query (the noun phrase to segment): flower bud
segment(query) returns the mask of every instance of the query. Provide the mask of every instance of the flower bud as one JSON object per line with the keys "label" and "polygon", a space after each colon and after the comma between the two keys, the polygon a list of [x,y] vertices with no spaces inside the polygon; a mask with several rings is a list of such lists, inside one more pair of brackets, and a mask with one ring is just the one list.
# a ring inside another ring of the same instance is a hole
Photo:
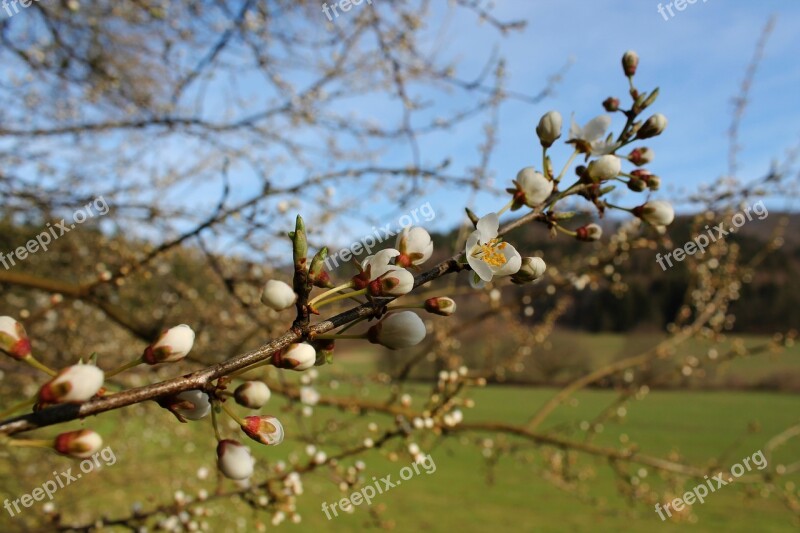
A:
{"label": "flower bud", "polygon": [[67,456],[83,459],[90,457],[94,454],[99,451],[103,443],[101,436],[93,430],[86,429],[59,434],[56,438],[53,447],[57,453]]}
{"label": "flower bud", "polygon": [[546,148],[550,147],[561,136],[562,122],[562,118],[559,112],[555,111],[550,111],[542,116],[536,128],[536,132],[540,140],[541,145]]}
{"label": "flower bud", "polygon": [[590,162],[587,171],[589,178],[595,181],[602,181],[611,179],[619,175],[621,171],[621,162],[618,156],[611,155],[604,155],[598,159]]}
{"label": "flower bud", "polygon": [[449,316],[456,312],[456,304],[454,300],[448,297],[434,297],[425,301],[424,305],[426,310],[431,313],[443,316]]}
{"label": "flower bud", "polygon": [[263,415],[261,416],[249,416],[244,419],[245,425],[241,426],[243,431],[252,439],[264,445],[277,445],[283,442],[284,438],[284,430],[282,425],[278,419],[269,415]]}
{"label": "flower bud", "polygon": [[272,363],[275,367],[300,371],[306,370],[314,365],[316,361],[316,351],[310,344],[304,343],[294,343],[283,351],[275,353],[272,358]]}
{"label": "flower bud", "polygon": [[252,476],[254,469],[255,460],[252,456],[249,448],[234,440],[227,439],[219,442],[217,447],[218,467],[222,474],[230,479],[237,480],[243,480]]}
{"label": "flower bud", "polygon": [[576,229],[576,237],[578,240],[590,242],[599,240],[602,235],[602,229],[597,223],[591,223]]}
{"label": "flower bud", "polygon": [[376,344],[380,344],[393,350],[415,346],[421,342],[426,336],[426,329],[422,320],[414,313],[410,311],[403,311],[390,314],[383,319],[368,330],[368,338],[371,343]]}
{"label": "flower bud", "polygon": [[297,299],[297,296],[292,287],[284,282],[277,280],[268,280],[264,287],[261,296],[261,302],[268,307],[276,311],[282,311],[294,305]]}
{"label": "flower bud", "polygon": [[211,410],[211,405],[209,399],[208,394],[199,390],[189,390],[174,395],[158,398],[156,401],[159,405],[173,413],[180,422],[185,423],[189,420],[199,420],[207,416]]}
{"label": "flower bud", "polygon": [[554,188],[554,182],[548,179],[542,174],[538,172],[532,167],[526,167],[519,171],[514,182],[516,184],[515,203],[517,208],[523,204],[529,207],[534,207],[540,205],[551,195]]}
{"label": "flower bud", "polygon": [[544,274],[546,267],[544,260],[538,257],[526,257],[522,259],[522,265],[517,273],[511,276],[511,281],[516,284],[530,283],[538,279]]}
{"label": "flower bud", "polygon": [[662,113],[656,113],[647,119],[642,126],[637,130],[637,139],[644,139],[654,137],[659,135],[664,131],[667,126],[668,122],[667,118]]}
{"label": "flower bud", "polygon": [[388,271],[376,279],[370,282],[368,286],[370,295],[377,297],[388,296],[401,296],[406,294],[412,290],[414,286],[414,276],[408,271],[402,268],[390,267]]}
{"label": "flower bud", "polygon": [[194,331],[187,325],[183,324],[164,331],[157,341],[146,348],[142,357],[143,361],[151,366],[160,363],[169,363],[179,361],[186,357],[192,348],[195,337]]}
{"label": "flower bud", "polygon": [[96,366],[87,364],[80,364],[65,368],[49,381],[42,386],[39,392],[39,402],[46,404],[73,403],[82,403],[92,398],[102,387],[104,380],[104,372]]}
{"label": "flower bud", "polygon": [[400,253],[395,262],[399,266],[403,267],[418,266],[424,263],[431,257],[434,248],[430,234],[423,227],[405,227],[396,239],[396,248]]}
{"label": "flower bud", "polygon": [[628,155],[628,159],[636,166],[642,166],[648,164],[653,161],[654,157],[654,151],[647,147],[640,147],[635,149]]}
{"label": "flower bud", "polygon": [[627,185],[630,190],[636,192],[643,192],[647,187],[647,182],[643,179],[633,177],[628,181]]}
{"label": "flower bud", "polygon": [[661,180],[659,176],[655,175],[651,175],[646,181],[646,182],[648,186],[651,191],[657,191],[660,187]]}
{"label": "flower bud", "polygon": [[633,209],[633,214],[650,224],[656,226],[668,226],[674,219],[674,209],[667,201],[651,201]]}
{"label": "flower bud", "polygon": [[623,70],[626,76],[630,77],[635,75],[638,67],[639,61],[639,57],[637,53],[633,50],[629,50],[623,55],[622,62]]}
{"label": "flower bud", "polygon": [[22,324],[11,317],[3,315],[0,319],[0,351],[1,351],[16,359],[21,360],[25,359],[31,355],[31,346],[30,341]]}
{"label": "flower bud", "polygon": [[617,98],[612,97],[608,97],[607,99],[603,101],[603,106],[605,110],[610,112],[614,112],[619,110],[620,100]]}
{"label": "flower bud", "polygon": [[252,409],[259,409],[265,405],[269,400],[271,396],[271,392],[269,388],[264,382],[258,381],[247,381],[235,389],[234,394],[234,400],[240,405]]}
{"label": "flower bud", "polygon": [[333,283],[331,282],[329,274],[324,270],[325,262],[328,252],[328,248],[324,247],[316,253],[310,264],[308,275],[308,283],[315,287],[324,288],[333,288]]}

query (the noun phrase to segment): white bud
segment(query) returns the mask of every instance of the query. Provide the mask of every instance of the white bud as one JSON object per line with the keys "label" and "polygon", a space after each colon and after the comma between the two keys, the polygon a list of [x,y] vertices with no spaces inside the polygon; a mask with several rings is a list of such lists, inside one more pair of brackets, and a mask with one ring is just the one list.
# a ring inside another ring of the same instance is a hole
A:
{"label": "white bud", "polygon": [[31,345],[24,328],[21,323],[9,316],[2,316],[0,319],[0,351],[4,352],[16,359],[21,360],[27,358],[31,353]]}
{"label": "white bud", "polygon": [[542,116],[536,129],[536,132],[540,140],[542,146],[546,148],[551,146],[561,135],[562,123],[562,118],[559,112],[555,111],[550,111]]}
{"label": "white bud", "polygon": [[526,167],[518,172],[516,179],[517,189],[523,196],[523,201],[527,206],[532,207],[540,205],[551,195],[554,188],[554,182],[548,179],[542,174],[538,172],[532,167]]}
{"label": "white bud", "polygon": [[596,181],[609,180],[619,175],[621,171],[621,162],[618,156],[611,155],[605,155],[593,161],[588,165],[587,172],[589,177]]}
{"label": "white bud", "polygon": [[433,252],[433,243],[430,235],[423,227],[405,227],[396,240],[396,247],[400,254],[396,260],[396,264],[403,267],[416,266],[420,265],[427,261],[431,256]]}
{"label": "white bud", "polygon": [[207,416],[211,410],[211,405],[207,394],[199,390],[190,390],[179,393],[175,397],[178,401],[174,409],[176,414],[190,420],[199,420]]}
{"label": "white bud", "polygon": [[674,210],[670,203],[658,200],[648,202],[633,209],[634,214],[650,224],[656,226],[666,226],[672,223],[675,215]]}
{"label": "white bud", "polygon": [[377,324],[371,327],[368,332],[368,339],[375,344],[380,344],[391,349],[396,349],[407,348],[418,344],[426,337],[426,329],[422,320],[414,313],[410,311],[401,311],[403,312],[393,313],[387,316]]}
{"label": "white bud", "polygon": [[39,394],[39,401],[46,404],[69,403],[80,403],[90,400],[101,388],[104,381],[104,372],[96,366],[87,364],[70,366],[62,370],[51,380],[41,387]]}
{"label": "white bud", "polygon": [[161,363],[176,362],[181,360],[186,357],[191,350],[195,339],[195,333],[188,325],[182,324],[162,333],[158,340],[146,348],[142,357],[143,361],[150,365]]}
{"label": "white bud", "polygon": [[273,355],[272,363],[275,367],[301,371],[306,370],[314,366],[316,359],[316,351],[309,343],[296,343],[291,345],[283,352],[279,352]]}
{"label": "white bud", "polygon": [[252,456],[249,448],[234,440],[227,439],[219,442],[217,447],[218,465],[219,470],[227,477],[234,480],[243,480],[252,476],[254,470],[255,460]]}
{"label": "white bud", "polygon": [[234,392],[234,398],[238,404],[251,409],[259,409],[265,405],[269,400],[271,396],[271,392],[268,386],[264,383],[260,381],[249,381],[240,385]]}
{"label": "white bud", "polygon": [[644,139],[657,136],[663,132],[667,126],[668,122],[667,118],[663,114],[657,113],[647,119],[637,133],[637,139]]}
{"label": "white bud", "polygon": [[261,302],[265,305],[276,311],[282,311],[294,305],[297,299],[297,296],[292,287],[282,281],[274,280],[268,280],[264,287],[261,296]]}
{"label": "white bud", "polygon": [[85,429],[59,434],[54,441],[54,449],[60,454],[77,458],[87,458],[99,451],[103,444],[102,437],[97,433],[89,429]]}

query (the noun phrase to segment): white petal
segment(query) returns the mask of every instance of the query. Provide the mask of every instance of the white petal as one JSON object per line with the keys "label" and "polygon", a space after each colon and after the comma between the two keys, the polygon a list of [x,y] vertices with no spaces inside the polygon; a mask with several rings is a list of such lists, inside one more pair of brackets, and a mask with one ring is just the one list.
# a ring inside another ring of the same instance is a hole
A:
{"label": "white petal", "polygon": [[480,235],[480,242],[486,244],[488,241],[497,237],[499,226],[499,216],[495,213],[489,213],[480,219],[477,224],[476,228]]}
{"label": "white petal", "polygon": [[611,117],[605,114],[596,117],[587,123],[583,130],[583,140],[592,141],[602,138],[611,123]]}
{"label": "white petal", "polygon": [[495,276],[507,276],[515,273],[521,268],[521,257],[514,247],[509,244],[507,244],[505,248],[502,250],[507,262],[495,271]]}

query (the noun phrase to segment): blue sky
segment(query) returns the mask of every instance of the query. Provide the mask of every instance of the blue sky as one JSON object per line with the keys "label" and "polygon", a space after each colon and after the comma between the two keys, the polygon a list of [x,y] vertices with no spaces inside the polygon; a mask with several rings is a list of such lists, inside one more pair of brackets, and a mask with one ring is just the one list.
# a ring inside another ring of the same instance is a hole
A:
{"label": "blue sky", "polygon": [[[445,57],[459,58],[462,78],[471,78],[479,71],[496,45],[507,60],[508,89],[536,94],[548,78],[570,59],[574,62],[554,95],[536,106],[515,101],[504,106],[500,115],[499,144],[490,166],[498,181],[509,182],[522,166],[539,165],[540,153],[534,129],[540,115],[553,108],[561,112],[567,123],[573,111],[580,124],[603,112],[600,102],[609,95],[625,98],[627,87],[619,65],[623,51],[634,48],[642,58],[636,84],[645,91],[660,86],[660,96],[653,110],[664,113],[670,120],[666,134],[647,143],[656,151],[656,160],[649,167],[663,178],[658,198],[682,198],[701,183],[708,183],[727,172],[728,136],[733,102],[764,26],[772,13],[778,17],[751,94],[751,102],[742,123],[739,176],[749,179],[765,174],[772,160],[800,141],[800,67],[796,55],[800,47],[800,3],[787,1],[698,0],[667,21],[659,13],[656,1],[498,0],[494,12],[502,19],[525,19],[529,24],[524,32],[502,37],[487,25],[477,26],[473,17],[462,12],[442,27],[431,23],[431,35],[444,32],[450,42],[443,52]],[[476,120],[451,133],[427,139],[423,156],[429,164],[451,153],[456,171],[475,164],[483,120]],[[470,193],[429,190],[423,200],[431,202],[438,216],[432,227],[444,229],[460,221]],[[483,212],[501,207],[501,201],[482,195],[475,206]],[[553,151],[555,164],[559,169],[570,150],[563,146]],[[767,204],[776,209],[797,207],[775,198]],[[408,158],[406,146],[389,155]],[[634,197],[629,194],[622,203],[633,205]],[[678,205],[679,210],[691,210],[691,206]],[[445,15],[444,2],[439,13]]]}

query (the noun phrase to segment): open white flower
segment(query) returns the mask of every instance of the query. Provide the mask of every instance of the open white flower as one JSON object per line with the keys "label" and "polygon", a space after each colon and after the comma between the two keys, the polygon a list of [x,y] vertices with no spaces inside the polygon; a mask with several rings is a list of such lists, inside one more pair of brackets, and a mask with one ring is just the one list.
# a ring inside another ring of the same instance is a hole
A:
{"label": "open white flower", "polygon": [[418,266],[429,260],[433,252],[433,243],[430,235],[423,227],[406,227],[398,236],[396,242],[396,246],[399,252],[395,263],[401,267]]}
{"label": "open white flower", "polygon": [[255,460],[252,456],[249,448],[234,440],[227,439],[219,442],[217,447],[218,465],[219,470],[227,477],[234,480],[243,480],[252,476],[254,469]]}
{"label": "open white flower", "polygon": [[265,305],[276,311],[282,311],[294,305],[297,299],[297,296],[292,287],[284,282],[277,280],[268,280],[264,287],[261,296],[261,302]]}
{"label": "open white flower", "polygon": [[388,315],[377,324],[370,328],[367,335],[369,341],[375,344],[380,344],[394,350],[414,346],[420,343],[426,337],[426,328],[423,322],[418,315],[410,311],[395,312]]}
{"label": "open white flower", "polygon": [[586,153],[594,155],[604,155],[609,154],[617,148],[617,143],[610,138],[604,138],[606,131],[611,124],[611,119],[610,115],[603,114],[591,120],[582,128],[576,123],[573,115],[571,119],[571,124],[568,143],[574,144],[581,153]]}
{"label": "open white flower", "polygon": [[490,213],[480,219],[476,225],[476,230],[469,236],[466,246],[466,258],[474,273],[472,280],[473,286],[480,286],[496,277],[508,276],[517,272],[521,265],[521,256],[512,245],[501,241],[497,238],[499,227],[499,219],[497,213]]}
{"label": "open white flower", "polygon": [[160,363],[176,362],[185,358],[192,349],[195,338],[195,333],[186,323],[181,325],[171,328],[162,333],[156,342],[146,348],[142,357],[143,361],[151,366]]}
{"label": "open white flower", "polygon": [[39,402],[47,404],[70,403],[80,403],[90,400],[101,388],[104,381],[104,372],[96,366],[88,364],[80,364],[64,368],[52,379],[41,387],[39,394]]}

